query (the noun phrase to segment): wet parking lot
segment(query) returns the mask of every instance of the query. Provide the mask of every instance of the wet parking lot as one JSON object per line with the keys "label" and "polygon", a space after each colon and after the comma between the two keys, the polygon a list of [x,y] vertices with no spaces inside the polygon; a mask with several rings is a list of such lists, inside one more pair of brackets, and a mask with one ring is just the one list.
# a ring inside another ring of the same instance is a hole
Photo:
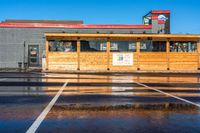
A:
{"label": "wet parking lot", "polygon": [[200,131],[200,75],[196,74],[73,74],[51,73],[0,73],[0,132],[58,132],[64,132],[77,133],[82,132],[95,133],[119,133],[123,132],[128,133],[144,133],[148,132],[153,133],[175,133],[179,132],[188,133],[199,133]]}

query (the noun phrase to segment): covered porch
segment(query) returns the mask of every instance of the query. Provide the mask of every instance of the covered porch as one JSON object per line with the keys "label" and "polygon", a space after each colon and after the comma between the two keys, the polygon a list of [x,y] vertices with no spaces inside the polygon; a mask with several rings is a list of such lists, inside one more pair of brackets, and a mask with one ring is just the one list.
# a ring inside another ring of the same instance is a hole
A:
{"label": "covered porch", "polygon": [[46,41],[46,55],[44,69],[47,71],[55,71],[96,72],[127,72],[150,71],[190,71],[197,71],[200,67],[200,61],[199,57],[200,51],[200,35],[188,35],[166,34],[82,34],[78,33],[74,34],[70,33],[45,33]]}

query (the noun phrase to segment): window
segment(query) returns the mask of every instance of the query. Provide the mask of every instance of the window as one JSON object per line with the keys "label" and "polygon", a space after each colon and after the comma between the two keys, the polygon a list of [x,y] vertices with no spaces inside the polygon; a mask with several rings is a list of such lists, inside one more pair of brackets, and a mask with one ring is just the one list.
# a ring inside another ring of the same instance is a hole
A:
{"label": "window", "polygon": [[147,41],[141,41],[140,44],[140,51],[143,52],[166,52],[166,42],[164,41],[153,41],[147,40],[149,41],[145,40]]}
{"label": "window", "polygon": [[81,51],[86,51],[84,52],[89,51],[94,51],[99,52],[97,51],[101,52],[106,51],[106,41],[100,40],[87,40],[89,41],[84,40],[80,42],[81,44]]}
{"label": "window", "polygon": [[77,51],[77,44],[76,46],[77,42],[75,41],[64,41],[56,40],[53,40],[49,41],[49,51],[52,52],[73,52]]}
{"label": "window", "polygon": [[195,52],[197,50],[197,46],[196,42],[184,42],[176,41],[178,42],[172,41],[174,42],[170,42],[170,52]]}
{"label": "window", "polygon": [[110,44],[110,51],[113,52],[131,52],[129,51],[135,52],[136,50],[136,42],[134,41],[111,41]]}

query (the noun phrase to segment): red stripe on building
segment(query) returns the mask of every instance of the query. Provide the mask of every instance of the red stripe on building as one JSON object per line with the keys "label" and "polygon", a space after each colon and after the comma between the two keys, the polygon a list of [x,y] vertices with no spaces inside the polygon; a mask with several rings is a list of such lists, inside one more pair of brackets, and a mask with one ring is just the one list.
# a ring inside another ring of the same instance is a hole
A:
{"label": "red stripe on building", "polygon": [[25,28],[70,28],[74,29],[72,28],[83,29],[151,29],[152,27],[152,25],[122,25],[124,24],[119,25],[115,24],[116,25],[99,24],[60,24],[44,23],[0,23],[0,27],[8,27]]}
{"label": "red stripe on building", "polygon": [[158,20],[158,24],[165,24],[167,22],[164,20]]}
{"label": "red stripe on building", "polygon": [[156,15],[152,15],[152,20],[157,20],[158,18],[158,16]]}
{"label": "red stripe on building", "polygon": [[169,14],[170,12],[170,10],[152,10],[151,13],[154,14]]}

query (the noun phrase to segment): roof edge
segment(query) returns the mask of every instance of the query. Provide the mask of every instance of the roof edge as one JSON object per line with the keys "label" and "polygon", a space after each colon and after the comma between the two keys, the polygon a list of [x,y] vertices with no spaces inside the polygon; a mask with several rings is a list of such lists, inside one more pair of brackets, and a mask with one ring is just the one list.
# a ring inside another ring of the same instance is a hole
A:
{"label": "roof edge", "polygon": [[47,23],[0,23],[0,27],[17,28],[69,28],[74,29],[72,28],[77,29],[75,28],[80,29],[151,29],[152,27],[152,25],[139,25],[123,24],[63,24]]}
{"label": "roof edge", "polygon": [[152,10],[151,13],[154,14],[161,14],[159,13],[163,14],[161,13],[166,14],[170,14],[170,10]]}

